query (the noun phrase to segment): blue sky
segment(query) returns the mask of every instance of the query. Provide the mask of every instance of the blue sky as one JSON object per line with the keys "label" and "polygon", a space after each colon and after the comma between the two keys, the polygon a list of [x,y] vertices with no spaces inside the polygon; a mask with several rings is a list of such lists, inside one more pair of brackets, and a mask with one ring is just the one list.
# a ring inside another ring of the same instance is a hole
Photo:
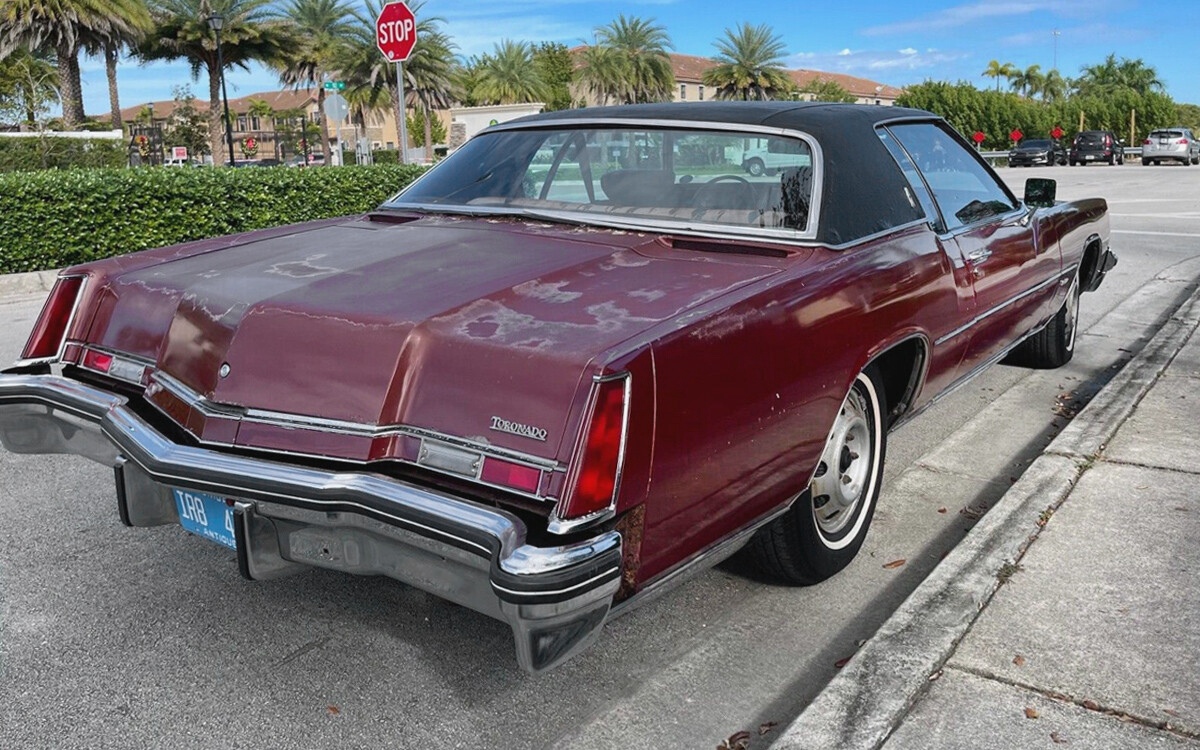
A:
{"label": "blue sky", "polygon": [[[1193,0],[855,0],[851,2],[755,1],[730,4],[727,0],[655,0],[607,3],[585,0],[428,0],[426,10],[446,18],[445,27],[465,55],[486,52],[502,37],[534,41],[560,41],[572,46],[591,36],[591,30],[623,13],[654,18],[667,28],[677,52],[712,55],[712,43],[727,27],[743,22],[770,24],[786,43],[788,66],[843,72],[898,86],[933,79],[964,80],[987,86],[980,73],[992,58],[1022,66],[1041,64],[1043,71],[1052,67],[1055,53],[1053,30],[1058,28],[1058,67],[1068,78],[1078,74],[1080,66],[1101,61],[1109,53],[1141,59],[1156,67],[1169,92],[1177,101],[1200,103],[1200,46],[1195,38],[1200,25],[1200,2]],[[191,80],[187,65],[159,63],[142,66],[127,61],[118,71],[122,106],[126,107],[149,100],[170,98],[172,86]],[[108,111],[108,102],[102,61],[83,60],[85,108],[90,115]],[[258,66],[229,74],[230,97],[280,87],[275,74]],[[207,96],[206,81],[193,83],[193,91],[201,98]]]}

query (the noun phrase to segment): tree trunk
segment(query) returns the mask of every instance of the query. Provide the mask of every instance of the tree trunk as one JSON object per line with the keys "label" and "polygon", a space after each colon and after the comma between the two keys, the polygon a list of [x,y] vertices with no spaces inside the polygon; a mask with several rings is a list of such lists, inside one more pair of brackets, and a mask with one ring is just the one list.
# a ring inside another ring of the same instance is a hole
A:
{"label": "tree trunk", "polygon": [[86,118],[82,97],[82,92],[81,71],[79,63],[79,52],[77,48],[69,58],[69,64],[72,80],[73,105],[78,114],[78,120],[81,124]]}
{"label": "tree trunk", "polygon": [[58,45],[56,50],[60,87],[60,96],[62,107],[62,121],[64,130],[74,130],[83,119],[83,111],[81,103],[81,93],[78,89],[79,83],[78,52],[64,45]]}
{"label": "tree trunk", "polygon": [[317,76],[317,82],[318,86],[317,93],[318,114],[320,126],[323,149],[325,157],[324,164],[327,166],[333,166],[333,161],[332,156],[333,150],[330,137],[328,121],[325,115],[325,101],[326,97],[325,90],[323,86],[322,76]]}
{"label": "tree trunk", "polygon": [[228,158],[224,153],[224,133],[220,91],[220,74],[215,65],[209,65],[209,91],[210,97],[208,121],[209,129],[209,143],[213,160],[215,166],[228,163]]}
{"label": "tree trunk", "polygon": [[111,112],[111,129],[121,129],[123,124],[121,116],[117,84],[117,64],[119,53],[119,48],[111,43],[105,43],[104,54],[109,92]]}
{"label": "tree trunk", "polygon": [[424,134],[425,156],[426,162],[432,164],[433,160],[432,141],[431,110],[427,107],[423,107],[424,123]]}

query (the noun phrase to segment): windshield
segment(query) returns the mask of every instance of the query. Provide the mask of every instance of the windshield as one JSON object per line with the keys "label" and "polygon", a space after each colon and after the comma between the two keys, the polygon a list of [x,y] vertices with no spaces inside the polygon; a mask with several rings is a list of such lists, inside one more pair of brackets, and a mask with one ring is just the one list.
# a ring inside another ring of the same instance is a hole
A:
{"label": "windshield", "polygon": [[804,141],[779,136],[740,132],[591,126],[485,132],[473,139],[390,202],[387,207],[413,206],[436,211],[530,214],[587,222],[631,224],[653,222],[807,231],[813,184],[813,162],[810,147]]}
{"label": "windshield", "polygon": [[1050,141],[1046,140],[1031,140],[1023,143],[1019,148],[1022,150],[1044,150],[1051,147]]}

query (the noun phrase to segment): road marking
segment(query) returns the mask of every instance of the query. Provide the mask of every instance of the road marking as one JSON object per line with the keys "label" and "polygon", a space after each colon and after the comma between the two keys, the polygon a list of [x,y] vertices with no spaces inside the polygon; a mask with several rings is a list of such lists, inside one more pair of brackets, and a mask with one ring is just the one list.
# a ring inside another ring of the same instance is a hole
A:
{"label": "road marking", "polygon": [[1119,230],[1111,230],[1111,233],[1116,234],[1152,235],[1157,236],[1200,238],[1200,233],[1185,233],[1171,232],[1149,231]]}

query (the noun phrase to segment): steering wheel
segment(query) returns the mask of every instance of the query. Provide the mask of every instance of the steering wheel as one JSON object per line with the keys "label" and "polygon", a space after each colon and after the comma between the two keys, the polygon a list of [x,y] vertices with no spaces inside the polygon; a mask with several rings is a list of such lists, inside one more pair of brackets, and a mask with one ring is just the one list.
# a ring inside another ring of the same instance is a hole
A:
{"label": "steering wheel", "polygon": [[722,182],[736,182],[748,187],[752,184],[746,179],[737,175],[720,175],[699,185],[694,197],[697,204],[703,208],[720,208],[716,206],[707,205],[706,197],[711,201],[711,197],[706,196],[706,192],[712,186]]}

